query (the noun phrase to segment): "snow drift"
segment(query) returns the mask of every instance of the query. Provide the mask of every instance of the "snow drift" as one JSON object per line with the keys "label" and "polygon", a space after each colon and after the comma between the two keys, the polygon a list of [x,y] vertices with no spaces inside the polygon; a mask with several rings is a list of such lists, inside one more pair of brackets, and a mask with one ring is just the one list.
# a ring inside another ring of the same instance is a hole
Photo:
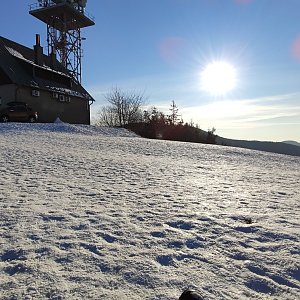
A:
{"label": "snow drift", "polygon": [[0,192],[0,299],[177,299],[184,288],[197,288],[206,299],[300,299],[299,238],[300,158],[236,148],[141,139],[127,131],[59,123],[55,124],[0,124],[1,163]]}

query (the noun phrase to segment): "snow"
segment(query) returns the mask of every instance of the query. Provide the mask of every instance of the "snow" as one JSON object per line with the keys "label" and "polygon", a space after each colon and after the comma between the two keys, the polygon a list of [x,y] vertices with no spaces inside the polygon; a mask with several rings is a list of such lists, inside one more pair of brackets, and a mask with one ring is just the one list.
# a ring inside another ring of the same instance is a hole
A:
{"label": "snow", "polygon": [[299,240],[300,158],[250,150],[219,146],[142,139],[126,130],[60,123],[52,124],[30,124],[10,123],[0,125],[1,160],[0,195],[0,299],[177,299],[183,290],[188,287],[197,289],[205,299],[300,299],[300,244]]}
{"label": "snow", "polygon": [[69,95],[83,98],[91,100],[93,98],[87,93],[83,93],[66,88],[60,87],[50,86],[46,86],[48,89],[52,91],[61,93]]}
{"label": "snow", "polygon": [[18,51],[7,46],[5,46],[5,47],[10,54],[18,58],[26,61],[31,63],[35,63],[32,61],[27,59],[19,52]]}
{"label": "snow", "polygon": [[[45,64],[42,66],[34,63],[34,61],[26,59],[21,53],[14,49],[7,46],[5,46],[8,52],[15,57],[19,59],[21,59],[37,67],[62,75],[66,77],[70,77],[68,74],[55,70],[49,66]],[[61,93],[86,99],[92,100],[92,98],[88,93],[80,92],[70,89],[62,87],[52,86],[47,86],[49,85],[46,86],[49,90]],[[32,81],[32,86],[37,87],[40,85],[36,82]]]}
{"label": "snow", "polygon": [[69,77],[71,77],[67,75],[67,74],[53,69],[49,66],[44,63],[43,65],[36,64],[33,60],[30,60],[24,57],[21,53],[14,49],[10,47],[6,46],[5,47],[9,53],[13,56],[14,56],[19,59],[23,60],[35,66],[51,71],[56,73],[62,75]]}

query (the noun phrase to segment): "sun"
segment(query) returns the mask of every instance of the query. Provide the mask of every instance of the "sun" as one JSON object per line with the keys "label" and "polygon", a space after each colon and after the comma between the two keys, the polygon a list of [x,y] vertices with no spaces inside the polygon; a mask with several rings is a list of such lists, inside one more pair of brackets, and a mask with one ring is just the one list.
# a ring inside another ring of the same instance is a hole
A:
{"label": "sun", "polygon": [[215,96],[224,95],[233,90],[236,86],[237,79],[236,70],[233,65],[224,61],[216,61],[209,64],[205,67],[201,73],[201,88],[207,92]]}

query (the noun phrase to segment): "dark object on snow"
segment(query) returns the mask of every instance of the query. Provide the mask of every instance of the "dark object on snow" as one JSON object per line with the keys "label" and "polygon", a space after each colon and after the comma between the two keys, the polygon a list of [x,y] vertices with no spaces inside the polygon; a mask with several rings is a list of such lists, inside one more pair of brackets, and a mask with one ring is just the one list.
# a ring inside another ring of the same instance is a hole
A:
{"label": "dark object on snow", "polygon": [[252,218],[250,217],[244,217],[244,222],[247,224],[252,224],[253,222]]}
{"label": "dark object on snow", "polygon": [[179,300],[203,300],[205,299],[194,291],[190,290],[185,290],[181,295],[179,298]]}

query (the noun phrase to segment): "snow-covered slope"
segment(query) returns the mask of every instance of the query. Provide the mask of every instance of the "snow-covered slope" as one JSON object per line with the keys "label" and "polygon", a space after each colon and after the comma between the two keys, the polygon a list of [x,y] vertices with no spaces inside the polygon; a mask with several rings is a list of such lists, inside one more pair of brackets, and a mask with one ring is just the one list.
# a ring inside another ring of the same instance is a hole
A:
{"label": "snow-covered slope", "polygon": [[300,299],[299,237],[300,158],[236,148],[141,139],[126,131],[64,124],[0,124],[0,299],[177,299],[185,287],[197,288],[205,299]]}

